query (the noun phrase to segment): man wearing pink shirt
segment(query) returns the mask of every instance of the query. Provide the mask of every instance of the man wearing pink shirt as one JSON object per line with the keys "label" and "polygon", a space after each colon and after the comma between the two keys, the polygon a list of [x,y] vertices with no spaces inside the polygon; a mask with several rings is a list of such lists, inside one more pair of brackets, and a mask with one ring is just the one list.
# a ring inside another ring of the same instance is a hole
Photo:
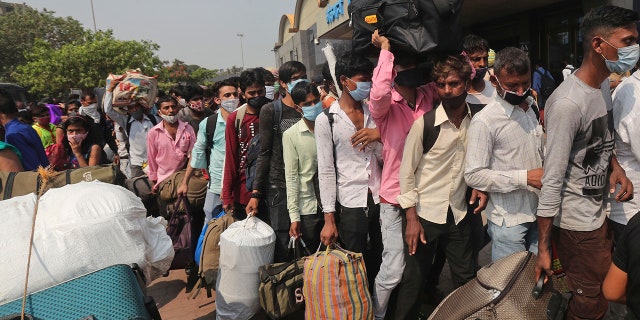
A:
{"label": "man wearing pink shirt", "polygon": [[404,248],[402,232],[402,219],[403,211],[395,199],[400,195],[399,172],[406,138],[411,127],[415,120],[433,108],[438,101],[437,91],[433,83],[424,85],[426,77],[422,75],[415,60],[410,58],[397,60],[390,50],[390,44],[387,38],[378,35],[377,30],[372,37],[372,43],[381,49],[377,67],[374,70],[372,87],[370,95],[370,112],[380,132],[381,138],[383,144],[382,155],[384,162],[382,173],[380,192],[380,217],[383,246],[382,264],[376,277],[373,295],[375,308],[374,313],[376,319],[384,319],[391,292],[401,281],[404,268]]}
{"label": "man wearing pink shirt", "polygon": [[[163,181],[174,173],[185,168],[190,152],[194,145],[196,138],[193,128],[185,122],[179,121],[177,115],[179,110],[177,102],[173,97],[166,96],[160,97],[157,102],[159,115],[163,120],[149,131],[147,138],[148,172],[149,179],[154,186],[152,191],[157,192],[159,186]],[[159,209],[163,212],[163,207]]]}

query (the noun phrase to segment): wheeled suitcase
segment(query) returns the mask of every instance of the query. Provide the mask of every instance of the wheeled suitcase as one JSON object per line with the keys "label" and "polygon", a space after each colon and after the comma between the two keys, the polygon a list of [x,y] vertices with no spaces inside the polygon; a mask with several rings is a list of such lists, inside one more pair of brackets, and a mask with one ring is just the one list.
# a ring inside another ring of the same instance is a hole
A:
{"label": "wheeled suitcase", "polygon": [[[28,295],[26,301],[25,313],[33,319],[40,320],[101,319],[161,319],[153,298],[145,296],[144,289],[144,281],[140,272],[136,271],[137,267],[120,264],[99,270]],[[15,315],[19,320],[22,306],[22,298],[0,306],[0,319],[15,319],[10,315]]]}
{"label": "wheeled suitcase", "polygon": [[552,276],[546,284],[535,280],[534,270],[536,262],[536,255],[530,252],[518,252],[503,258],[485,266],[478,271],[477,277],[454,291],[442,301],[430,316],[428,320],[499,319],[544,320],[548,319],[557,320],[563,319],[567,304],[567,297],[555,289],[559,282]]}

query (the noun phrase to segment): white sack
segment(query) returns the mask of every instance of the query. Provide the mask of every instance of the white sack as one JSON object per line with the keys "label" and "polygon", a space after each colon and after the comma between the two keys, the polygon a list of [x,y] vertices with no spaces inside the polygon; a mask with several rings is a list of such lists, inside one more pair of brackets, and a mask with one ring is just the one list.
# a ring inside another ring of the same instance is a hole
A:
{"label": "white sack", "polygon": [[[163,218],[147,218],[145,209],[140,199],[131,192],[122,187],[97,181],[72,184],[47,191],[40,200],[36,223],[28,288],[31,293],[73,278],[117,264],[137,263],[149,282],[158,277],[169,268],[174,255],[172,243],[165,230],[167,221]],[[0,232],[0,304],[22,297],[23,292],[34,206],[36,198],[35,193],[0,202],[3,232]]]}
{"label": "white sack", "polygon": [[216,291],[216,319],[250,319],[260,308],[258,289],[260,280],[258,270],[260,266],[272,263],[273,259],[276,239],[273,229],[267,224],[255,217],[250,217],[232,224],[220,235],[220,270],[218,276]]}

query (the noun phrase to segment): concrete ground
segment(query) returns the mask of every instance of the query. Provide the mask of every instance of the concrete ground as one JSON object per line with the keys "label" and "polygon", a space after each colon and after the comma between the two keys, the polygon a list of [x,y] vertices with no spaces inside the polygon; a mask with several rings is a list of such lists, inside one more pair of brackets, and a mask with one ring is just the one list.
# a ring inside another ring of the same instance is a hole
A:
{"label": "concrete ground", "polygon": [[[207,298],[205,289],[202,289],[196,299],[188,299],[188,294],[185,293],[185,286],[187,277],[184,270],[172,270],[168,277],[162,277],[150,283],[147,288],[147,294],[153,297],[160,311],[163,320],[168,320],[215,319],[215,291],[212,298]],[[441,275],[439,289],[447,296],[453,289],[450,271],[446,264]],[[491,260],[491,247],[489,243],[480,253],[479,259],[480,265],[487,265]],[[423,307],[423,313],[428,314],[434,310],[436,306],[425,304]]]}

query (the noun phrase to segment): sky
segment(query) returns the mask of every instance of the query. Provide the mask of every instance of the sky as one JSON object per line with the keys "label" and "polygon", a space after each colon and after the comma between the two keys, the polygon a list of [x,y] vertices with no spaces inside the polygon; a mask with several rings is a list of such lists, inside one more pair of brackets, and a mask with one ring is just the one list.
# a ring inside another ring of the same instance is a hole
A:
{"label": "sky", "polygon": [[[280,19],[283,14],[294,13],[296,0],[93,0],[96,26],[98,30],[113,29],[115,38],[123,40],[148,40],[158,44],[160,48],[157,53],[161,60],[172,61],[176,59],[210,69],[224,69],[234,66],[243,67],[242,52],[245,67],[275,67],[275,54],[271,51],[277,39]],[[13,0],[40,10],[45,8],[55,12],[55,16],[65,17],[69,16],[79,21],[85,28],[93,29],[91,0]],[[242,40],[237,34],[243,34]]]}

